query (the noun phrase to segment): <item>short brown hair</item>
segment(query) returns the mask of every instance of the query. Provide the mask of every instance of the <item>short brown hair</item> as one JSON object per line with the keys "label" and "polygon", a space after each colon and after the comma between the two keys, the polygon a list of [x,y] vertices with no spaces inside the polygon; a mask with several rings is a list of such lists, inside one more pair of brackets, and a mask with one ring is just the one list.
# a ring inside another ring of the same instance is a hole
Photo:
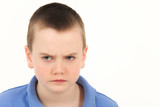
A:
{"label": "short brown hair", "polygon": [[83,50],[86,46],[86,42],[84,26],[83,22],[81,18],[77,12],[68,6],[64,4],[56,3],[49,3],[51,4],[47,4],[41,7],[35,11],[30,20],[28,28],[27,40],[27,44],[31,52],[32,50],[32,45],[34,38],[34,32],[37,26],[39,28],[49,27],[54,29],[58,31],[63,31],[71,28],[78,25],[81,30],[82,36],[83,46]]}

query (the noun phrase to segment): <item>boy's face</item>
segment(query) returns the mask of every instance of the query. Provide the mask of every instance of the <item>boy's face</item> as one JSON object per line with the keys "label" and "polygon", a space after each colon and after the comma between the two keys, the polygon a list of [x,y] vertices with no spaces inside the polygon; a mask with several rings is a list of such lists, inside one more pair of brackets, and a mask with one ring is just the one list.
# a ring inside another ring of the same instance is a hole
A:
{"label": "boy's face", "polygon": [[41,89],[50,91],[55,92],[61,92],[75,86],[75,84],[78,78],[80,73],[80,69],[84,67],[85,59],[86,59],[87,47],[83,50],[82,48],[83,46],[81,34],[79,29],[77,28],[73,28],[65,31],[59,32],[51,28],[43,28],[45,29],[35,31],[35,35],[34,41],[32,47],[32,51],[31,53],[26,45],[26,52],[28,63],[29,68],[34,68],[35,74],[38,80],[38,84]]}

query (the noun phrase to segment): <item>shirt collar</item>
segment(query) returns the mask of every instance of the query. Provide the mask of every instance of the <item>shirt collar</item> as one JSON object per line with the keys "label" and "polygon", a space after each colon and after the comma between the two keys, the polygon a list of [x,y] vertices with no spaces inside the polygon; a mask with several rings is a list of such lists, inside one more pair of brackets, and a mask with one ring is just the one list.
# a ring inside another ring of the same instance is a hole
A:
{"label": "shirt collar", "polygon": [[35,76],[34,76],[30,82],[28,86],[27,91],[28,95],[29,107],[43,107],[43,106],[40,102],[37,96],[36,89],[36,84],[37,80]]}
{"label": "shirt collar", "polygon": [[95,101],[96,91],[90,84],[89,86],[89,83],[81,76],[80,76],[77,82],[79,84],[83,86],[85,93],[85,97],[83,107],[96,107]]}

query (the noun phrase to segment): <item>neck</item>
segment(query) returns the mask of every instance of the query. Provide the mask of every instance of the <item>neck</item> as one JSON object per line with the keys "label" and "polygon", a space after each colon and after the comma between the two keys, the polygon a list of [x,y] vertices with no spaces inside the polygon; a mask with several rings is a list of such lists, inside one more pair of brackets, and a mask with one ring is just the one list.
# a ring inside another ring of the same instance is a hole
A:
{"label": "neck", "polygon": [[75,85],[74,85],[70,88],[67,90],[63,92],[57,92],[59,93],[48,91],[46,89],[46,91],[40,87],[41,86],[37,84],[37,94],[40,101],[45,107],[51,107],[48,105],[52,105],[52,106],[53,107],[53,105],[57,105],[55,106],[57,107],[59,104],[60,106],[65,105],[67,107],[66,105],[73,105],[76,107],[75,104],[78,107],[81,107],[83,104],[84,97],[84,93],[83,88],[79,85],[75,83]]}

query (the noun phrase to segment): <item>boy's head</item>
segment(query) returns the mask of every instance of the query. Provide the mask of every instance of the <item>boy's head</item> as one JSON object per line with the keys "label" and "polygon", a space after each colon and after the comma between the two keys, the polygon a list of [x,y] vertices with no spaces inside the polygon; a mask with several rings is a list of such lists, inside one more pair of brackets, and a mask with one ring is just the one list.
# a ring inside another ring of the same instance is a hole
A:
{"label": "boy's head", "polygon": [[76,27],[78,27],[80,29],[82,38],[83,46],[83,50],[86,46],[86,42],[85,35],[84,25],[82,20],[78,14],[71,8],[66,5],[58,3],[50,3],[52,4],[48,4],[41,7],[34,13],[30,20],[29,27],[28,26],[27,43],[28,47],[31,52],[32,52],[32,45],[34,41],[34,34],[36,30],[40,30],[46,28],[52,28],[60,32],[63,31]]}
{"label": "boy's head", "polygon": [[[86,55],[88,47],[86,46],[85,39],[84,26],[82,21],[79,15],[73,10],[69,7],[65,5],[56,3],[52,3],[41,7],[35,12],[31,18],[29,26],[28,35],[28,46],[25,47],[28,64],[29,68],[34,68],[35,74],[38,80],[37,89],[38,90],[43,90],[42,94],[43,93],[48,92],[64,92],[70,89],[70,90],[74,89],[77,85],[75,84],[79,77],[80,71],[80,69],[84,67],[85,63]],[[63,82],[59,82],[56,80],[63,80]]]}

